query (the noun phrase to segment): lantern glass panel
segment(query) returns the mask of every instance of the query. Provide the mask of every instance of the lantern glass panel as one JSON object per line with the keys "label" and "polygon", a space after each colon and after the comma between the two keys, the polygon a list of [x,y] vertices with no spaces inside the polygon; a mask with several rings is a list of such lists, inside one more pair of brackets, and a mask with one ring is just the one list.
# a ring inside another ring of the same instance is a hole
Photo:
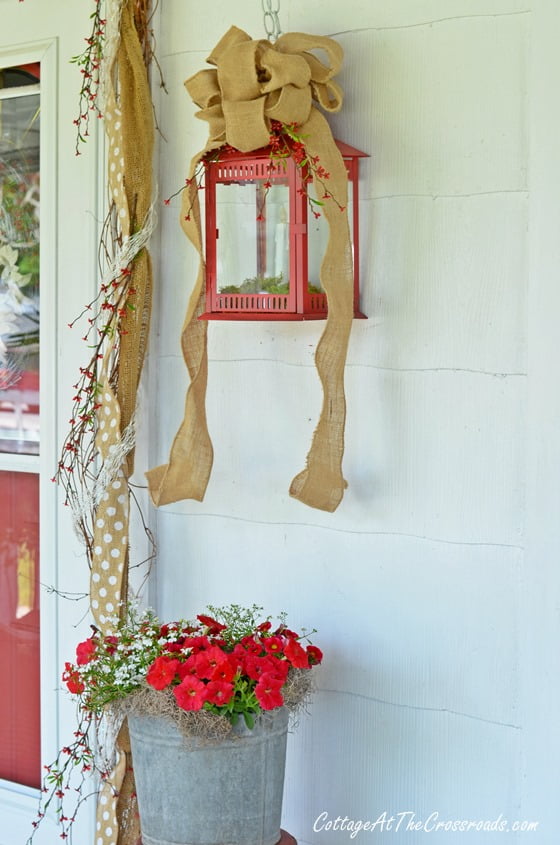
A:
{"label": "lantern glass panel", "polygon": [[[307,193],[309,198],[308,211],[308,223],[307,227],[308,241],[308,293],[323,292],[320,277],[320,268],[329,240],[329,226],[323,210],[326,203],[335,203],[334,197],[323,199],[322,195],[318,196],[312,183],[307,184]],[[350,231],[350,240],[352,247],[352,254],[354,241],[353,234],[353,185],[349,180],[348,187],[348,219]],[[315,217],[313,212],[318,213],[320,217]],[[347,213],[340,210],[340,214]],[[319,205],[317,201],[324,204]]]}
{"label": "lantern glass panel", "polygon": [[216,188],[216,220],[218,232],[217,249],[217,289],[219,293],[234,294],[285,294],[289,293],[290,277],[289,229],[289,195],[288,180],[276,179],[271,182],[260,178],[246,182],[217,183]]}

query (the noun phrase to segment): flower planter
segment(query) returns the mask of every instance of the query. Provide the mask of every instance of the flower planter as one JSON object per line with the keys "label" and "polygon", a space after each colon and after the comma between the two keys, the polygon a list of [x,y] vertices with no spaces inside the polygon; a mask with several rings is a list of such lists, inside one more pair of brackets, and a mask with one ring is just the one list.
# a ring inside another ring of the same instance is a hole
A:
{"label": "flower planter", "polygon": [[[124,617],[111,619],[115,632],[106,635],[98,631],[77,646],[75,663],[66,662],[62,678],[70,693],[78,697],[80,721],[75,743],[61,751],[44,778],[42,808],[71,788],[71,775],[77,765],[88,772],[93,766],[103,780],[114,773],[105,753],[95,753],[100,718],[109,737],[128,718],[143,845],[296,845],[294,839],[280,829],[288,717],[304,704],[312,689],[312,671],[322,660],[322,651],[310,642],[307,630],[300,634],[287,627],[284,613],[275,628],[270,616],[259,622],[263,608],[232,605],[223,608],[207,607],[215,617],[200,613],[194,622],[182,619],[162,624],[151,609],[139,611],[135,605],[129,606]],[[60,812],[65,839],[74,819]],[[122,815],[132,810],[125,800]],[[62,776],[55,777],[63,759]]]}
{"label": "flower planter", "polygon": [[231,736],[219,742],[190,738],[186,741],[173,723],[161,717],[129,715],[129,724],[143,845],[278,845],[283,834],[280,828],[288,719],[287,708],[280,708],[258,719],[253,729],[249,731],[241,718],[234,728]]}

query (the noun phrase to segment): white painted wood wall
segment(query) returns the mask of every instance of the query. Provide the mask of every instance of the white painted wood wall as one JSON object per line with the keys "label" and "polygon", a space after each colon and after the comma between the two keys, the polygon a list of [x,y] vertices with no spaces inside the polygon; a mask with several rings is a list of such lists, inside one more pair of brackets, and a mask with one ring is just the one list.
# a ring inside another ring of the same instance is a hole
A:
{"label": "white painted wood wall", "polygon": [[[554,34],[560,26],[560,6],[552,0],[320,0],[282,0],[282,29],[333,35],[345,48],[344,109],[332,122],[336,136],[368,152],[362,183],[362,306],[370,320],[354,324],[347,371],[348,423],[344,470],[350,488],[334,516],[313,511],[288,497],[289,480],[302,468],[319,410],[320,394],[313,358],[321,324],[213,323],[210,327],[209,421],[216,461],[205,501],[165,507],[157,515],[159,558],[156,576],[158,606],[165,616],[197,612],[205,603],[255,602],[272,611],[286,609],[294,626],[317,626],[326,658],[310,715],[290,740],[284,823],[302,845],[346,842],[349,834],[311,830],[319,813],[365,820],[412,810],[418,821],[437,811],[441,820],[537,820],[537,833],[509,833],[503,841],[556,842],[559,669],[558,650],[560,401],[557,376],[559,134],[557,83],[560,69]],[[191,0],[164,0],[161,12],[160,57],[169,93],[160,98],[160,191],[166,197],[183,182],[190,158],[204,144],[205,130],[181,84],[198,69],[230,23],[263,37],[258,0],[215,0],[203,10]],[[177,226],[177,206],[161,212],[160,304],[151,364],[156,393],[151,464],[162,462],[182,414],[186,376],[177,341],[195,270],[194,254]],[[386,840],[397,843],[429,841],[429,834],[404,832],[404,824]],[[468,842],[495,842],[496,832],[468,834]]]}

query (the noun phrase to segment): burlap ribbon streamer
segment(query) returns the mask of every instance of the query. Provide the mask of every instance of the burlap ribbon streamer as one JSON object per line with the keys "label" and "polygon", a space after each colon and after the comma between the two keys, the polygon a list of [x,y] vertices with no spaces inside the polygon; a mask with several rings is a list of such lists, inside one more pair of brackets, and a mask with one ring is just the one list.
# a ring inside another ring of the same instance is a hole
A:
{"label": "burlap ribbon streamer", "polygon": [[[153,119],[150,89],[142,51],[134,23],[133,1],[123,5],[120,23],[120,41],[116,56],[114,73],[118,79],[118,99],[113,86],[107,93],[105,124],[108,138],[109,178],[110,195],[116,207],[117,225],[124,240],[135,234],[147,219],[152,200]],[[150,260],[146,249],[141,249],[132,262],[131,267],[118,269],[129,272],[128,285],[136,292],[128,300],[133,307],[124,309],[115,328],[119,335],[118,372],[115,389],[111,385],[107,374],[103,382],[97,414],[97,432],[96,443],[104,463],[120,445],[122,435],[132,420],[147,341],[151,305],[152,283]],[[94,557],[91,576],[91,593],[103,590],[104,608],[92,603],[92,612],[97,625],[105,634],[109,631],[107,617],[118,611],[121,597],[126,598],[126,558],[128,543],[128,507],[129,495],[127,481],[133,470],[133,450],[129,450],[116,477],[111,478],[97,511],[94,535]],[[110,345],[104,352],[105,362],[113,362],[113,350]],[[119,295],[121,289],[118,283],[114,295]]]}
{"label": "burlap ribbon streamer", "polygon": [[[127,285],[136,292],[127,301],[132,306],[120,314],[114,330],[118,333],[118,349],[114,342],[104,351],[105,369],[99,400],[96,443],[102,462],[102,471],[114,463],[95,515],[90,591],[91,609],[97,626],[103,634],[111,633],[111,618],[122,613],[121,601],[126,601],[128,586],[129,512],[130,496],[128,482],[134,466],[133,436],[129,431],[135,409],[138,386],[147,344],[152,292],[152,276],[149,254],[144,246],[133,258],[129,267],[116,268],[113,297],[115,301]],[[114,24],[118,47],[107,71],[107,86],[104,118],[108,144],[108,178],[110,198],[115,204],[117,236],[120,243],[126,243],[146,225],[152,201],[153,112],[150,88],[143,52],[135,25],[133,0],[125,0]],[[117,740],[118,764],[111,776],[111,783],[104,786],[98,802],[96,845],[132,845],[138,841],[140,834],[138,815],[131,812],[134,781],[129,756],[128,733],[125,723]],[[117,376],[110,379],[108,372],[115,362],[117,356]],[[125,448],[123,441],[128,434],[129,445]]]}
{"label": "burlap ribbon streamer", "polygon": [[[331,38],[295,33],[283,35],[273,44],[265,40],[253,40],[239,28],[232,27],[216,46],[207,61],[217,69],[199,71],[184,84],[201,111],[196,115],[209,123],[209,142],[191,163],[191,178],[203,156],[227,143],[245,153],[269,144],[270,120],[299,124],[298,134],[304,137],[308,156],[319,156],[321,164],[330,174],[329,189],[338,202],[326,202],[322,209],[329,225],[329,241],[321,267],[321,281],[328,298],[328,319],[316,353],[316,363],[323,389],[323,406],[304,470],[293,479],[289,494],[312,507],[333,512],[341,501],[346,485],[342,473],[345,417],[344,368],[353,312],[353,281],[351,248],[347,214],[340,213],[347,203],[347,173],[327,123],[313,103],[328,111],[337,111],[342,105],[342,90],[333,80],[342,63],[342,48]],[[168,463],[147,472],[151,495],[156,507],[186,498],[203,499],[211,470],[213,454],[206,423],[205,400],[207,377],[207,323],[196,319],[205,309],[204,265],[198,196],[193,179],[184,193],[180,224],[200,255],[200,268],[181,334],[182,350],[191,380],[186,399],[184,419],[173,442]],[[319,49],[325,52],[329,61],[325,65],[309,51]],[[317,195],[322,196],[321,186],[316,185]]]}

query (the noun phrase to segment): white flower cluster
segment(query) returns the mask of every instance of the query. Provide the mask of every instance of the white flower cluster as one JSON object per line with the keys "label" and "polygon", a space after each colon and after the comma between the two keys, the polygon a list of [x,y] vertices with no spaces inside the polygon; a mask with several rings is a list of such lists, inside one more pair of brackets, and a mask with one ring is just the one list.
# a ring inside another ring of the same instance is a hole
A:
{"label": "white flower cluster", "polygon": [[139,687],[145,679],[148,669],[158,655],[165,644],[176,640],[177,628],[189,623],[182,621],[163,629],[160,622],[152,610],[139,611],[137,604],[128,606],[126,619],[122,620],[117,616],[108,619],[109,626],[116,632],[114,636],[92,638],[96,644],[90,659],[76,667],[81,679],[85,685],[85,698],[87,705],[96,710],[112,700],[124,697]]}

